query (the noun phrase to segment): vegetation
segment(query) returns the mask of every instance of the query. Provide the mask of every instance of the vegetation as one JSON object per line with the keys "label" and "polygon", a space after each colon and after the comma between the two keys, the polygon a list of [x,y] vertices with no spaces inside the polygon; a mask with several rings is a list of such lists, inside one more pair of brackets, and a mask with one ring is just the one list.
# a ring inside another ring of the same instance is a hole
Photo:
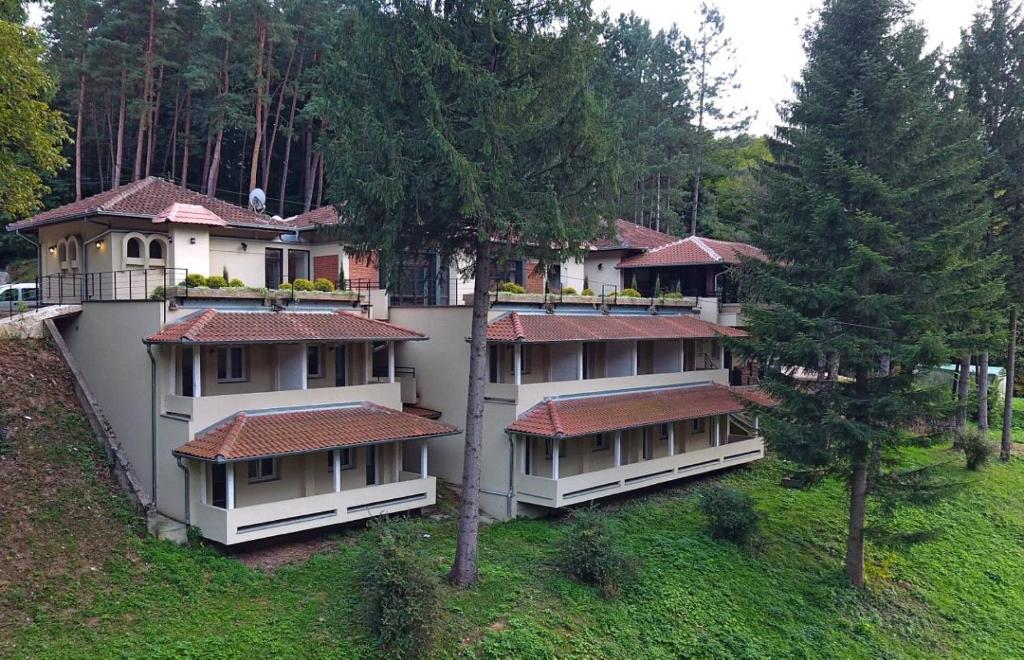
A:
{"label": "vegetation", "polygon": [[759,529],[759,517],[754,505],[754,500],[750,495],[732,488],[716,487],[705,490],[700,497],[701,508],[708,521],[712,537],[718,539],[725,539],[741,545],[749,545],[755,538]]}
{"label": "vegetation", "polygon": [[624,585],[633,580],[637,569],[637,560],[622,550],[620,542],[614,537],[607,515],[594,508],[574,510],[561,545],[561,555],[566,572],[574,578],[597,587],[605,597],[618,596]]}
{"label": "vegetation", "polygon": [[245,286],[244,282],[238,278],[231,278],[228,283],[228,287],[233,288],[244,288]]}
{"label": "vegetation", "polygon": [[522,294],[526,293],[526,289],[522,286],[512,282],[503,282],[498,285],[498,291],[505,293]]}
{"label": "vegetation", "polygon": [[331,292],[335,290],[335,286],[333,282],[326,278],[320,278],[314,279],[313,285],[314,289],[318,291],[325,292]]}
{"label": "vegetation", "polygon": [[635,298],[640,298],[641,296],[640,292],[635,288],[629,287],[623,289],[616,294],[620,297]]}
{"label": "vegetation", "polygon": [[569,295],[573,296],[577,295],[577,290],[572,287],[563,287],[560,292],[564,295]]}
{"label": "vegetation", "polygon": [[583,296],[591,296],[591,297],[596,295],[593,289],[589,288],[584,288],[581,292],[582,297]]}
{"label": "vegetation", "polygon": [[220,288],[224,288],[228,286],[228,282],[223,276],[219,275],[211,275],[205,279],[205,286],[209,288],[219,289]]}
{"label": "vegetation", "polygon": [[182,283],[182,286],[193,288],[206,286],[206,276],[198,273],[189,273]]}
{"label": "vegetation", "polygon": [[986,436],[974,430],[971,430],[960,433],[956,443],[964,453],[966,462],[967,469],[974,471],[981,469],[987,462],[992,453],[992,447]]}
{"label": "vegetation", "polygon": [[297,278],[291,282],[291,289],[298,291],[311,291],[315,290],[314,283],[308,279],[302,278]]}

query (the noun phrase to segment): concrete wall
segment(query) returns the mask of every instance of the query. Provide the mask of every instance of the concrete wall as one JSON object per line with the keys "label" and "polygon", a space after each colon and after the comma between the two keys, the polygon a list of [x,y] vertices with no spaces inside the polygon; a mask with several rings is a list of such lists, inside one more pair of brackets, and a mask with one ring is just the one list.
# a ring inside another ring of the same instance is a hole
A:
{"label": "concrete wall", "polygon": [[589,253],[584,263],[584,272],[590,287],[599,296],[602,292],[602,285],[606,285],[606,293],[613,287],[621,288],[621,275],[619,270],[615,267],[622,258],[622,251],[601,251]]}

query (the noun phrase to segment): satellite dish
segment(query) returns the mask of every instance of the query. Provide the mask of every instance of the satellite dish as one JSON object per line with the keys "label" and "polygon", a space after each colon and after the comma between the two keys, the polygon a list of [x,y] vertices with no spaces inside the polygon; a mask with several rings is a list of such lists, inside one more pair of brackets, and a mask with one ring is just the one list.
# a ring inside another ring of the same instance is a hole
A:
{"label": "satellite dish", "polygon": [[248,200],[250,209],[257,213],[261,213],[264,211],[266,202],[266,194],[261,188],[254,188],[249,194]]}

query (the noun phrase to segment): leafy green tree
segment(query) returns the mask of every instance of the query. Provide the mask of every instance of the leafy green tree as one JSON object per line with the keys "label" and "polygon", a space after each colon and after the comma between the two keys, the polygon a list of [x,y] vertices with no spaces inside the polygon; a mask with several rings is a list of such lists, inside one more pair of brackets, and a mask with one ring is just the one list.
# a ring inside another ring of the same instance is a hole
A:
{"label": "leafy green tree", "polygon": [[357,250],[379,252],[382,264],[396,264],[402,254],[435,250],[446,265],[459,260],[475,276],[462,491],[457,550],[450,578],[461,585],[475,581],[479,507],[480,461],[486,357],[487,295],[495,263],[529,250],[544,261],[575,255],[598,230],[598,185],[611,169],[613,128],[604,100],[595,95],[594,72],[598,51],[598,27],[585,0],[544,0],[528,3],[511,0],[452,0],[439,4],[408,0],[361,0],[352,16],[342,16],[333,33],[346,40],[344,46],[325,50],[320,96],[310,103],[330,130],[323,146],[329,162],[328,177],[332,198],[345,201],[345,233]]}
{"label": "leafy green tree", "polygon": [[[850,491],[845,571],[851,586],[864,585],[864,537],[872,455],[906,440],[908,423],[942,414],[949,395],[921,387],[915,377],[919,369],[944,362],[949,354],[950,322],[968,295],[991,295],[991,263],[975,254],[990,218],[980,174],[983,151],[975,121],[941,88],[942,70],[935,54],[924,53],[925,32],[907,19],[909,8],[902,0],[826,0],[818,23],[806,33],[807,63],[772,148],[774,163],[766,168],[767,200],[763,245],[770,261],[748,263],[744,289],[749,299],[770,304],[749,307],[749,352],[776,368],[766,383],[780,404],[767,414],[766,433],[782,456],[842,478]],[[819,372],[827,363],[831,377],[816,383],[797,382],[790,367]]]}
{"label": "leafy green tree", "polygon": [[717,140],[708,157],[709,166],[704,176],[703,207],[701,219],[705,235],[724,240],[750,242],[761,232],[760,219],[765,192],[759,173],[764,164],[772,160],[767,138],[761,137],[756,138],[744,134],[734,137],[722,137]]}

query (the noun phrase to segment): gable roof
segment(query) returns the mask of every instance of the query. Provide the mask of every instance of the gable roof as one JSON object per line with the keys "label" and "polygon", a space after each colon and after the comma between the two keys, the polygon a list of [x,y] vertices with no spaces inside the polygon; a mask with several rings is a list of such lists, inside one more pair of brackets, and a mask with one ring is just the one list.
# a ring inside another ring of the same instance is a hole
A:
{"label": "gable roof", "polygon": [[524,314],[517,312],[511,312],[489,323],[487,331],[487,340],[494,342],[546,343],[554,342],[677,339],[688,339],[747,336],[745,332],[739,329],[710,323],[691,315],[664,316],[660,315],[604,315],[594,314],[584,315]]}
{"label": "gable roof", "polygon": [[692,236],[653,248],[644,253],[623,259],[616,267],[621,268],[725,264],[734,265],[741,263],[741,257],[764,259],[763,253],[758,248],[744,243],[723,241],[695,236]]}
{"label": "gable roof", "polygon": [[171,223],[198,224],[216,226],[227,226],[226,222],[214,213],[203,206],[193,204],[175,203],[162,211],[152,219],[155,224],[167,222]]}
{"label": "gable roof", "polygon": [[199,433],[190,441],[173,450],[173,454],[208,461],[223,462],[328,450],[344,447],[451,435],[458,432],[456,428],[448,424],[367,402],[321,408],[311,408],[274,411],[240,412]]}
{"label": "gable roof", "polygon": [[592,248],[598,250],[632,249],[639,250],[646,250],[676,241],[677,237],[622,219],[616,221],[616,236],[597,240],[592,243]]}
{"label": "gable roof", "polygon": [[506,430],[512,432],[548,438],[575,437],[742,411],[750,405],[749,399],[723,385],[709,384],[694,386],[682,386],[606,395],[581,395],[545,399],[519,416]]}
{"label": "gable roof", "polygon": [[247,227],[291,229],[291,225],[254,212],[246,208],[184,188],[170,181],[156,177],[148,177],[44,212],[8,225],[10,231],[98,215],[118,215],[146,219],[155,219],[163,212],[176,203],[203,207],[229,225]]}
{"label": "gable roof", "polygon": [[286,222],[297,228],[306,228],[318,225],[326,225],[337,224],[339,217],[339,213],[336,207],[332,205],[327,205],[287,218]]}
{"label": "gable roof", "polygon": [[321,312],[225,311],[207,309],[190,315],[145,338],[144,343],[220,344],[231,343],[282,343],[306,341],[391,341],[425,340],[427,336],[391,324],[343,311]]}

